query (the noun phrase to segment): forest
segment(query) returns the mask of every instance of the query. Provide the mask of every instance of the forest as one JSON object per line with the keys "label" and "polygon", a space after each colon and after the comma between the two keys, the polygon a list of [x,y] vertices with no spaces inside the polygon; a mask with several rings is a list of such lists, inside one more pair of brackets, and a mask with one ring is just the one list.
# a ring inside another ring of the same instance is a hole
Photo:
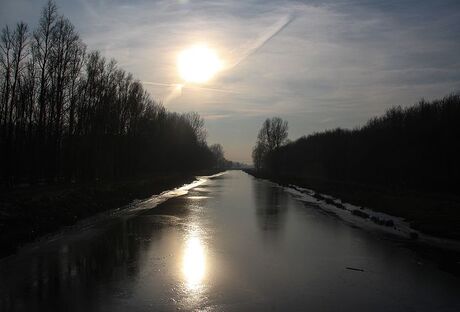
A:
{"label": "forest", "polygon": [[424,191],[456,194],[458,190],[460,175],[459,161],[460,157],[460,95],[456,94],[429,102],[422,100],[416,105],[405,108],[399,106],[390,109],[382,116],[371,119],[362,127],[350,130],[338,128],[305,136],[265,153],[261,169],[275,173],[299,176],[332,181],[370,185],[395,190]]}
{"label": "forest", "polygon": [[256,169],[248,172],[258,177],[268,178],[284,185],[292,184],[305,187],[321,193],[331,195],[346,202],[404,218],[411,223],[412,228],[439,236],[459,239],[460,235],[459,223],[460,217],[458,189],[460,185],[460,123],[460,95],[454,94],[430,102],[421,100],[418,104],[404,108],[398,106],[390,109],[383,115],[369,120],[364,126],[350,130],[338,128],[305,136],[289,143],[287,139],[287,123],[276,117],[265,121],[260,131],[253,152],[253,160]]}
{"label": "forest", "polygon": [[0,46],[0,181],[8,186],[22,184],[110,180],[168,172],[212,168],[223,162],[223,152],[220,145],[209,147],[206,141],[206,132],[203,119],[195,112],[183,114],[169,112],[158,102],[154,101],[144,89],[141,82],[119,67],[116,61],[107,59],[97,51],[89,52],[72,23],[65,17],[60,15],[55,4],[49,1],[42,11],[37,28],[30,30],[27,24],[20,22],[14,27],[5,26],[1,33]]}

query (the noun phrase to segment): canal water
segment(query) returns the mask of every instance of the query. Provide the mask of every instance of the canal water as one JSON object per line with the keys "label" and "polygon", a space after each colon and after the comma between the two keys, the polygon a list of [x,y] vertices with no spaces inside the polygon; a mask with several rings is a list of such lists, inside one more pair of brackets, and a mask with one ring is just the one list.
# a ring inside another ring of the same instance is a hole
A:
{"label": "canal water", "polygon": [[96,218],[54,237],[23,249],[16,255],[0,260],[0,311],[172,311],[183,310],[228,311],[460,311],[460,279],[437,268],[435,264],[418,257],[416,253],[382,236],[353,227],[314,205],[300,201],[281,187],[268,181],[256,179],[240,171],[230,171],[212,178],[205,178],[187,187],[139,202],[104,217]]}

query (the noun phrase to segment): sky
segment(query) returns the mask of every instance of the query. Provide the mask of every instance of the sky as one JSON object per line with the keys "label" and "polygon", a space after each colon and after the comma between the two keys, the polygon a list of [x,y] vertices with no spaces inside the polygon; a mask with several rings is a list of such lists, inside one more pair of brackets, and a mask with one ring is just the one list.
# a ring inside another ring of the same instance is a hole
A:
{"label": "sky", "polygon": [[[183,112],[196,111],[205,118],[209,143],[222,143],[227,159],[251,163],[251,151],[262,123],[268,117],[279,116],[289,122],[289,138],[293,140],[308,134],[338,127],[352,128],[364,125],[368,119],[383,113],[392,106],[410,106],[423,98],[429,100],[460,91],[460,0],[390,0],[386,1],[368,0],[285,1],[167,0],[152,1],[142,0],[56,0],[60,13],[68,17],[75,26],[89,50],[99,50],[108,58],[115,58],[123,69],[133,73],[144,85],[154,99],[162,102],[171,111]],[[178,53],[195,44],[205,44],[214,49],[227,66],[210,81],[198,86],[186,85],[181,92],[174,92],[173,84],[182,83],[176,66]],[[12,25],[21,20],[35,28],[45,0],[0,0],[0,25]]]}

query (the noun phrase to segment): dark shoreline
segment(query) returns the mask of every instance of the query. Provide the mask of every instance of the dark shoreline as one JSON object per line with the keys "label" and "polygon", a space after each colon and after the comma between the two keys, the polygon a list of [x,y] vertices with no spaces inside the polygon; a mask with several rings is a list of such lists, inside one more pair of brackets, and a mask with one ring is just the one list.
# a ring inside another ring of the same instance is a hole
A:
{"label": "dark shoreline", "polygon": [[417,192],[401,192],[385,189],[380,189],[375,187],[331,181],[307,178],[291,175],[276,175],[265,172],[256,171],[253,169],[246,169],[245,172],[255,177],[270,180],[284,186],[294,185],[310,189],[323,194],[327,194],[351,204],[368,208],[376,211],[403,218],[410,223],[412,228],[423,233],[442,238],[460,240],[460,198],[446,194],[429,194]]}
{"label": "dark shoreline", "polygon": [[[460,252],[452,250],[448,250],[443,248],[420,243],[415,239],[409,239],[402,241],[398,240],[397,243],[402,245],[414,251],[419,258],[428,259],[438,264],[439,268],[460,278]],[[339,187],[331,188],[321,187],[319,184],[314,186],[320,186],[319,190],[313,186],[300,178],[295,178],[284,176],[275,176],[262,172],[258,172],[253,169],[244,169],[243,171],[256,178],[268,180],[283,186],[290,186],[295,185],[333,196],[341,199],[352,204],[358,204],[353,200],[353,196],[358,196],[363,194],[364,190],[356,190],[349,196],[343,196],[348,190],[337,191]],[[417,229],[424,233],[442,238],[454,239],[459,240],[458,236],[452,237],[449,235],[445,236],[441,235],[437,235],[439,231],[435,233],[425,232],[421,229]],[[371,195],[367,194],[365,197],[366,199],[373,195],[375,200],[379,200],[379,196],[375,197],[377,193],[375,190]],[[359,201],[359,205],[364,205],[371,209],[375,207],[362,203],[368,201]],[[381,211],[387,213],[392,214],[390,211]],[[454,231],[456,229],[448,229]],[[398,215],[393,213],[396,217]]]}
{"label": "dark shoreline", "polygon": [[112,182],[95,182],[83,184],[48,185],[0,190],[0,258],[14,253],[18,248],[27,243],[32,242],[43,236],[57,231],[63,227],[72,225],[81,220],[105,211],[121,207],[131,202],[135,199],[144,199],[167,190],[192,182],[198,175],[211,175],[223,171],[214,169],[183,173],[164,174],[153,177],[148,177]]}

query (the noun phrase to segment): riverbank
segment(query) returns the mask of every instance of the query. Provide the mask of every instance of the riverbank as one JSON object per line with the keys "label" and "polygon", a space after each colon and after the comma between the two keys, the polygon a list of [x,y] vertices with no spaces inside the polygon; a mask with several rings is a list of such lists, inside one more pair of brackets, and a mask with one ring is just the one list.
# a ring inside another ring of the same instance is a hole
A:
{"label": "riverbank", "polygon": [[[375,188],[368,186],[347,184],[322,180],[309,179],[296,176],[282,175],[273,175],[263,172],[258,172],[252,169],[247,169],[245,172],[258,178],[264,178],[285,186],[293,185],[309,189],[315,191],[317,198],[321,194],[326,194],[345,202],[361,207],[365,207],[377,212],[382,212],[389,215],[399,217],[405,220],[414,231],[411,238],[416,240],[417,236],[416,231],[442,238],[460,240],[460,198],[452,196],[444,196],[441,194],[427,194],[403,192],[397,192]],[[371,219],[372,216],[360,209],[353,213],[366,219]],[[377,223],[385,223],[385,220],[373,219]],[[392,226],[391,221],[385,225]]]}
{"label": "riverbank", "polygon": [[[415,198],[407,195],[403,198],[397,194],[390,195],[376,191],[369,192],[348,186],[347,188],[334,185],[328,188],[326,183],[322,184],[311,184],[299,178],[274,176],[251,169],[245,169],[246,173],[257,178],[269,180],[282,186],[290,193],[301,201],[317,206],[328,213],[332,213],[352,226],[371,232],[376,231],[388,234],[390,239],[409,248],[422,258],[430,260],[437,264],[439,268],[460,277],[460,241],[456,235],[459,223],[455,223],[455,217],[448,219],[446,228],[442,228],[441,218],[435,218],[430,224],[430,214],[420,210],[415,214],[411,214],[412,219],[401,217],[396,211],[397,207],[401,209],[401,213],[409,213],[416,210],[411,206],[404,210],[404,205],[413,205],[417,202],[422,202],[425,197]],[[429,224],[428,229],[437,228],[436,234],[414,227],[413,224]],[[370,206],[381,201],[394,209],[378,210],[374,207],[383,207],[378,205]],[[433,197],[427,201],[427,205],[435,205]],[[426,208],[420,205],[415,208]],[[435,235],[440,233],[448,235]],[[356,206],[358,201],[361,206]],[[319,187],[315,189],[312,185]],[[362,195],[362,199],[357,197]]]}
{"label": "riverbank", "polygon": [[197,175],[212,175],[221,170],[205,170],[197,172],[168,174],[154,177],[134,179],[112,182],[97,182],[82,184],[50,185],[44,185],[9,189],[0,191],[0,257],[14,253],[16,249],[26,243],[31,242],[44,235],[55,232],[65,226],[70,226],[83,219],[104,211],[117,208],[125,205],[136,199],[143,199],[193,181]]}

